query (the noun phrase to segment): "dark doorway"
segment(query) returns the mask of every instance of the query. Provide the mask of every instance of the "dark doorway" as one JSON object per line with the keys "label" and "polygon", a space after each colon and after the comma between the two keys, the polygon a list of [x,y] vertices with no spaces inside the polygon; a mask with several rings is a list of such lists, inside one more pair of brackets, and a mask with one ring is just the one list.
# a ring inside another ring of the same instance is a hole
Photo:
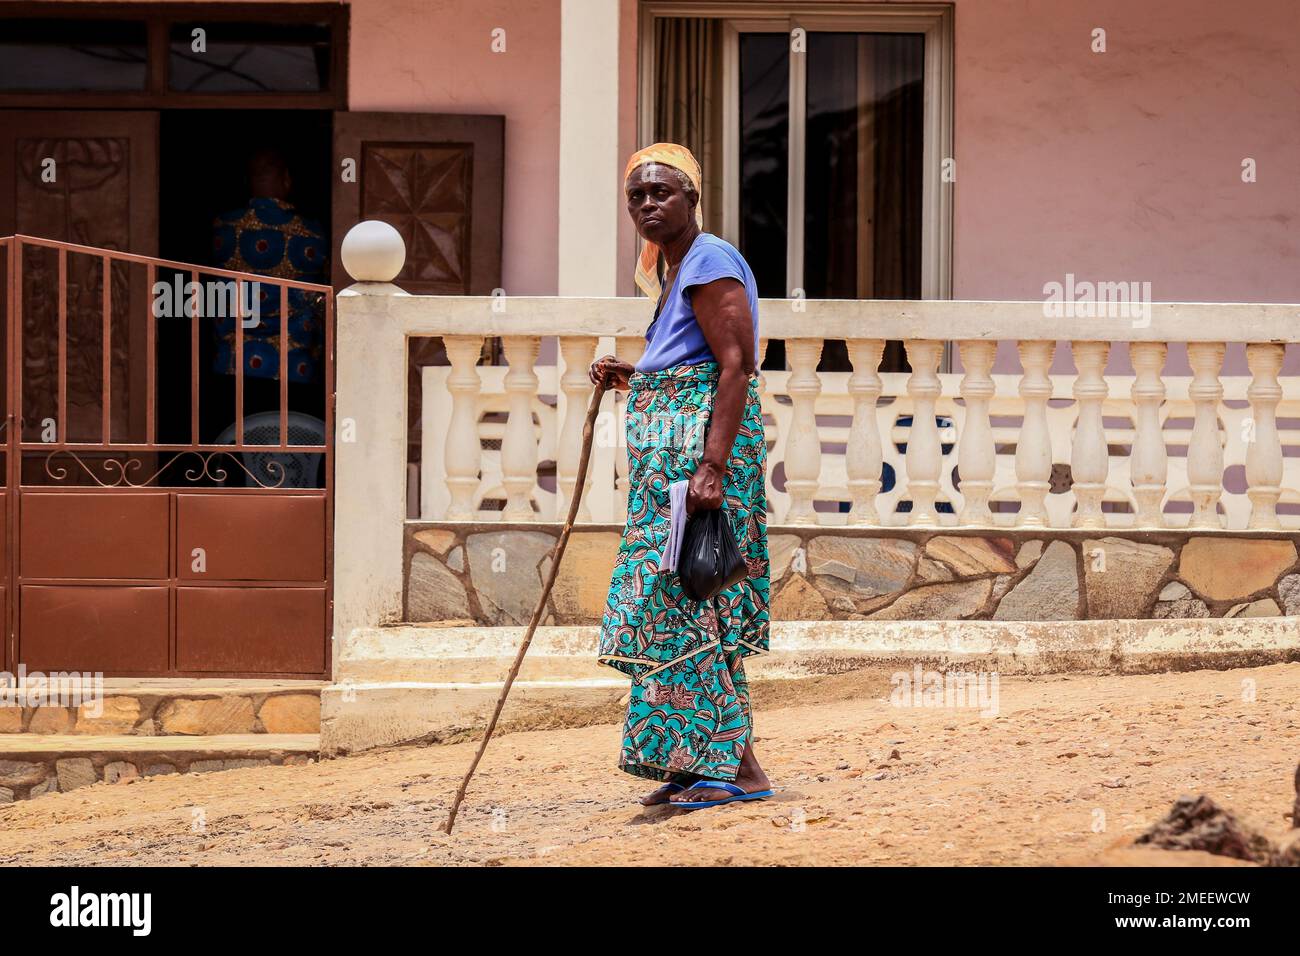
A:
{"label": "dark doorway", "polygon": [[[293,181],[287,200],[304,220],[314,221],[325,235],[324,250],[331,249],[331,170],[333,114],[325,110],[162,110],[160,122],[159,253],[162,258],[198,264],[220,265],[214,258],[214,220],[246,206],[250,201],[249,164],[255,153],[271,147],[281,155]],[[159,441],[191,441],[191,410],[187,401],[173,400],[190,394],[192,347],[189,321],[158,321],[158,395],[174,399],[159,402]],[[199,353],[200,441],[212,444],[234,420],[233,376],[213,371],[216,342],[211,321],[200,321]],[[244,416],[278,408],[278,385],[274,379],[256,379],[244,376]],[[289,411],[324,419],[324,388],[290,385]]]}

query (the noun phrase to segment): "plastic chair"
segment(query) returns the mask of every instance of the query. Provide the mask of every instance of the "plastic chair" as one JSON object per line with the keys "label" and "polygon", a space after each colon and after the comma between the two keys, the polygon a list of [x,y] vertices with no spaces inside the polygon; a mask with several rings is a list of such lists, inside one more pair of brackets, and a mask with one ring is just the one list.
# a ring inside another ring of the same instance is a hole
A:
{"label": "plastic chair", "polygon": [[[249,486],[260,484],[267,487],[290,488],[323,488],[322,470],[324,455],[320,453],[240,452],[235,454],[252,477],[237,468],[226,470],[232,477],[238,472],[243,484]],[[316,417],[291,411],[287,415],[288,444],[324,446],[326,436],[325,423]],[[280,441],[279,412],[260,412],[244,417],[244,444],[258,445],[265,444],[278,445]],[[236,427],[233,422],[218,437],[215,444],[234,444]]]}

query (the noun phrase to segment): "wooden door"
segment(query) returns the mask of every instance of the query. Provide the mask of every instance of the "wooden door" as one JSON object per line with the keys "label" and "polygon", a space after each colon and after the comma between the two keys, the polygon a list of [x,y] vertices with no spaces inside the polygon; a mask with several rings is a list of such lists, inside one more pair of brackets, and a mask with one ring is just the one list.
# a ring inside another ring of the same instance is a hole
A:
{"label": "wooden door", "polygon": [[[156,255],[158,231],[158,113],[146,111],[0,110],[0,235],[18,233],[150,256]],[[46,159],[54,160],[52,181]]]}
{"label": "wooden door", "polygon": [[[375,112],[340,112],[335,114],[332,213],[333,240],[332,281],[337,290],[351,283],[341,264],[339,252],[343,237],[355,223],[373,218],[392,224],[405,239],[406,265],[394,282],[412,294],[489,295],[502,285],[502,224],[504,165],[504,116]],[[421,408],[421,366],[447,364],[441,338],[415,338],[408,346],[408,460],[418,463]],[[497,343],[485,343],[486,360],[496,361]],[[344,176],[345,168],[355,172],[354,180]]]}
{"label": "wooden door", "polygon": [[[360,221],[372,218],[389,222],[403,235],[407,251],[406,265],[395,283],[415,294],[489,295],[501,285],[502,217],[504,154],[504,120],[503,116],[372,112],[339,112],[334,122],[333,277],[336,289],[350,283],[339,261],[338,250],[347,230]],[[345,166],[355,172],[354,180],[344,175]]]}

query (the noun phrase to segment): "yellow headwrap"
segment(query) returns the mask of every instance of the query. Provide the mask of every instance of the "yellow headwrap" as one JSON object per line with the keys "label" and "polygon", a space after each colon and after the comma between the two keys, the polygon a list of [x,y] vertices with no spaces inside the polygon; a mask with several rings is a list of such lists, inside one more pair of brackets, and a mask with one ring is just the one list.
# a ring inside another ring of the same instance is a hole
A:
{"label": "yellow headwrap", "polygon": [[[699,164],[689,149],[675,143],[656,143],[634,153],[628,162],[624,178],[625,183],[635,167],[645,164],[654,163],[670,166],[684,172],[698,193],[702,197],[702,175]],[[656,243],[646,242],[639,257],[635,274],[636,285],[650,298],[657,301],[662,291],[657,272],[658,257],[661,249]],[[696,206],[696,224],[703,229],[702,198]]]}

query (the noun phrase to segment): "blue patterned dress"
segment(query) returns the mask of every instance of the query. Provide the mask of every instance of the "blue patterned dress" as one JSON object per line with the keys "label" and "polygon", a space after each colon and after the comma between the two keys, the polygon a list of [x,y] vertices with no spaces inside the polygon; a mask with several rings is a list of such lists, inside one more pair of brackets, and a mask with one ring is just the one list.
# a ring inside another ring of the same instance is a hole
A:
{"label": "blue patterned dress", "polygon": [[[251,199],[247,207],[218,216],[214,224],[212,264],[220,268],[312,283],[328,284],[328,242],[320,225],[299,215],[291,204],[275,198],[259,197]],[[322,360],[324,308],[321,294],[292,288],[287,295],[289,309],[288,348],[289,382],[309,384],[318,380]],[[280,301],[278,288],[265,283],[259,287],[258,324],[244,328],[244,376],[278,380],[280,364]],[[218,315],[213,319],[216,338],[214,371],[234,376],[236,343],[235,317]]]}
{"label": "blue patterned dress", "polygon": [[720,373],[715,361],[631,374],[626,414],[629,473],[628,517],[613,573],[600,635],[600,661],[633,678],[620,759],[620,768],[633,775],[667,781],[690,775],[733,781],[753,730],[743,657],[768,650],[769,614],[769,565],[766,534],[766,447],[756,375],[751,376],[741,424],[727,464],[723,502],[749,570],[748,577],[704,603],[686,597],[676,573],[659,570],[670,521],[669,485],[693,474],[701,458]]}

